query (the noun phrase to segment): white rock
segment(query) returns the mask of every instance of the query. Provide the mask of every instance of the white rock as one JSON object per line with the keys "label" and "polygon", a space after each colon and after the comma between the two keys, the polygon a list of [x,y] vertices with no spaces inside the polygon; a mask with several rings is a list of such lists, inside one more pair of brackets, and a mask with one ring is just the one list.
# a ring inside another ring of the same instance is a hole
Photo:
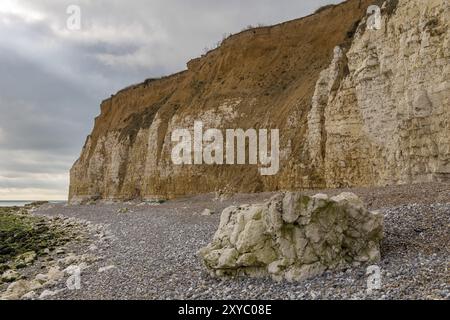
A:
{"label": "white rock", "polygon": [[35,280],[41,283],[45,283],[46,282],[49,280],[48,275],[44,274],[38,274],[35,276]]}
{"label": "white rock", "polygon": [[199,253],[208,269],[216,276],[245,274],[255,276],[268,273],[276,280],[300,281],[318,275],[327,270],[337,268],[357,262],[377,262],[380,258],[380,242],[383,236],[383,215],[368,211],[356,195],[346,193],[330,199],[325,195],[305,196],[299,193],[287,193],[283,196],[275,196],[268,203],[261,205],[230,207],[224,210],[221,216],[219,227],[211,243],[206,247],[201,249]]}
{"label": "white rock", "polygon": [[38,296],[36,292],[35,291],[31,291],[21,297],[21,299],[26,300],[33,300],[37,298]]}
{"label": "white rock", "polygon": [[210,216],[214,214],[214,213],[213,211],[209,209],[205,209],[201,214],[203,216]]}
{"label": "white rock", "polygon": [[117,267],[113,265],[109,265],[109,266],[102,267],[98,269],[98,273],[101,273],[106,272],[112,270],[116,268]]}
{"label": "white rock", "polygon": [[44,290],[39,297],[39,299],[45,299],[53,297],[64,291],[64,289],[59,289],[61,290],[50,291],[52,290]]}
{"label": "white rock", "polygon": [[329,199],[328,195],[319,193],[319,194],[314,195],[312,198],[316,199],[327,200]]}
{"label": "white rock", "polygon": [[350,192],[346,192],[342,193],[337,196],[332,197],[331,200],[337,202],[346,202],[355,206],[362,207],[364,206],[364,204],[360,198],[355,194]]}

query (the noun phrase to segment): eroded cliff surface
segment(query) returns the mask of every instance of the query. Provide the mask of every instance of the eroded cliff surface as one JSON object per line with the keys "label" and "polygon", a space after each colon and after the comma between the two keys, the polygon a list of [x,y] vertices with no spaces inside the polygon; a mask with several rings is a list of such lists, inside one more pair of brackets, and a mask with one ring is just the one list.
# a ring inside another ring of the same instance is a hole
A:
{"label": "eroded cliff surface", "polygon": [[[101,112],[78,160],[71,169],[70,201],[75,202],[92,198],[117,199],[168,197],[217,191],[249,192],[312,188],[382,185],[450,179],[450,65],[449,26],[450,6],[448,0],[393,0],[389,1],[351,0],[307,17],[270,27],[256,28],[230,37],[217,49],[188,63],[188,70],[159,80],[149,81],[124,89],[101,104]],[[174,165],[171,158],[173,129],[192,128],[196,120],[202,121],[206,129],[263,128],[280,130],[280,172],[273,176],[262,176],[254,165]],[[374,3],[382,7],[381,30],[367,30],[367,7]]]}

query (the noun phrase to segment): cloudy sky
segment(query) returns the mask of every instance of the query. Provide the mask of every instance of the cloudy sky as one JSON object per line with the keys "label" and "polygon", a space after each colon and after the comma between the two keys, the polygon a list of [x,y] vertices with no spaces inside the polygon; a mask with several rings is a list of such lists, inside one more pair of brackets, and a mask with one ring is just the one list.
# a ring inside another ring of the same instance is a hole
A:
{"label": "cloudy sky", "polygon": [[[92,129],[93,119],[99,112],[99,102],[124,87],[148,78],[164,75],[183,70],[187,61],[202,54],[206,48],[214,46],[225,34],[238,32],[249,25],[272,24],[300,17],[309,14],[322,5],[342,2],[337,0],[128,0],[0,0],[0,200],[54,200],[67,198],[69,169],[78,156],[85,139]],[[81,10],[81,28],[77,30],[68,30],[67,21],[70,16],[67,12],[69,5],[77,5]]]}

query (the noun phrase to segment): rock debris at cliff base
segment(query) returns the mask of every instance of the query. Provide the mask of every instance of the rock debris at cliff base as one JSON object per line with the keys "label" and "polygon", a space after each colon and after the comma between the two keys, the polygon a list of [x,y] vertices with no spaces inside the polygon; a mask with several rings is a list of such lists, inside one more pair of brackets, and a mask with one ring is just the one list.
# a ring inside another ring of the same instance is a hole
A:
{"label": "rock debris at cliff base", "polygon": [[[49,299],[67,289],[66,284],[77,286],[79,282],[75,278],[69,279],[77,273],[93,267],[92,263],[100,263],[101,259],[100,249],[110,240],[105,232],[103,226],[93,225],[89,222],[80,220],[74,217],[35,215],[36,210],[46,211],[54,205],[44,202],[36,202],[22,208],[16,207],[0,208],[0,300],[19,300]],[[96,240],[96,244],[91,243]]]}

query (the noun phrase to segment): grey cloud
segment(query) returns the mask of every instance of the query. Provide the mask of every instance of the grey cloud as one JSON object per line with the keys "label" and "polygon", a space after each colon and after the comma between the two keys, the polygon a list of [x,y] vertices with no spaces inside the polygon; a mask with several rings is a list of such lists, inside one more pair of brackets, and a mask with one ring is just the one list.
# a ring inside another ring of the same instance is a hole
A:
{"label": "grey cloud", "polygon": [[50,176],[39,178],[32,176],[22,176],[10,178],[0,176],[0,185],[5,189],[11,188],[20,189],[26,189],[31,188],[53,190],[57,189],[62,190],[65,190],[67,181],[64,179],[55,179],[53,175],[53,181],[48,179]]}

